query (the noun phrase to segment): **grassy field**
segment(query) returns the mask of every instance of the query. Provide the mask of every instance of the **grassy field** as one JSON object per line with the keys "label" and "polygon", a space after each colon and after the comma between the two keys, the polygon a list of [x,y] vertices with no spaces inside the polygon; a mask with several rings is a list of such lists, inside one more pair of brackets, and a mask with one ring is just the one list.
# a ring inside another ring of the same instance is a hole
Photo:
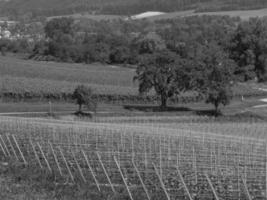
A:
{"label": "grassy field", "polygon": [[20,93],[20,92],[41,93],[72,93],[72,92],[76,85],[81,84],[89,85],[94,89],[96,93],[105,94],[137,94],[138,91],[136,86],[133,82],[133,77],[136,72],[132,69],[106,65],[96,64],[89,65],[45,62],[38,62],[34,61],[17,59],[12,57],[0,57],[0,87],[2,91]]}
{"label": "grassy field", "polygon": [[[85,64],[56,63],[52,62],[40,62],[29,60],[24,60],[11,57],[0,57],[0,89],[1,93],[6,93],[23,94],[23,96],[30,95],[40,97],[52,94],[64,94],[68,95],[72,93],[75,87],[80,84],[84,84],[92,87],[96,94],[115,95],[138,95],[138,85],[132,81],[136,70],[122,67],[98,64],[85,65]],[[233,88],[235,96],[263,96],[267,93],[256,88],[266,88],[266,85],[260,85],[251,83],[253,84],[239,84]],[[184,95],[187,96],[193,95],[190,92]]]}
{"label": "grassy field", "polygon": [[[215,15],[235,17],[239,17],[243,20],[247,20],[252,17],[263,17],[267,16],[267,8],[263,8],[265,9],[246,10],[242,10],[224,11],[204,12],[198,12],[194,10],[179,11],[175,12],[171,12],[156,16],[154,16],[146,18],[146,19],[154,21],[156,20],[169,19],[180,17],[198,16],[209,15]],[[86,15],[78,14],[75,14],[71,15],[67,15],[64,17],[72,17],[75,19],[89,19],[98,21],[103,20],[109,20],[126,19],[126,16],[110,15],[94,15],[84,14]],[[64,16],[56,16],[54,17],[49,17],[48,20],[55,18],[62,17]]]}
{"label": "grassy field", "polygon": [[88,19],[97,21],[106,20],[112,20],[125,19],[126,17],[127,16],[113,15],[103,15],[97,14],[99,15],[86,14],[82,14],[76,13],[78,14],[67,15],[59,16],[47,17],[47,19],[48,21],[53,19],[55,18],[66,17],[70,17],[76,19]]}
{"label": "grassy field", "polygon": [[161,15],[149,18],[147,19],[152,20],[170,19],[180,17],[198,16],[209,15],[217,15],[224,16],[222,15],[233,17],[239,17],[243,20],[246,20],[252,17],[263,17],[267,16],[267,9],[265,8],[266,9],[250,10],[243,10],[225,11],[207,12],[195,12],[194,10],[182,11],[170,13],[168,13]]}

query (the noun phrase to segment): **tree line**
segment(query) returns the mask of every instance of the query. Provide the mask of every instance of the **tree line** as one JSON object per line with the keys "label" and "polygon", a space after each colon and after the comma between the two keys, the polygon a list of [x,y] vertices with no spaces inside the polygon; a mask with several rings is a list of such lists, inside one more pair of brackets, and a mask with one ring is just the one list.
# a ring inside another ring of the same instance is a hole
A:
{"label": "tree line", "polygon": [[119,20],[98,22],[90,20],[83,20],[76,22],[70,18],[57,18],[47,22],[44,28],[45,39],[36,41],[32,48],[30,58],[68,62],[80,62],[87,63],[98,62],[136,67],[136,75],[135,80],[139,82],[139,93],[144,93],[152,89],[161,97],[161,108],[166,107],[168,98],[178,95],[186,91],[195,91],[202,95],[208,103],[213,103],[217,113],[220,104],[227,105],[232,97],[231,86],[237,82],[243,82],[255,79],[260,82],[266,81],[267,77],[267,18],[253,18],[247,21],[242,21],[238,18],[232,18],[225,16],[191,16],[193,17],[171,19],[152,22],[146,21],[127,21]]}

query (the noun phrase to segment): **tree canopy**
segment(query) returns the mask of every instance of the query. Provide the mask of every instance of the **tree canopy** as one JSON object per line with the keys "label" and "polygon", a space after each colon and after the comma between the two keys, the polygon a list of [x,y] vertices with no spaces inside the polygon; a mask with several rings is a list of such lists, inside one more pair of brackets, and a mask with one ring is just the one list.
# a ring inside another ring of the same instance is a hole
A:
{"label": "tree canopy", "polygon": [[241,80],[246,81],[257,77],[259,81],[263,81],[267,80],[266,71],[267,73],[267,20],[265,19],[253,18],[248,21],[243,21],[245,22],[240,23],[232,38],[231,53],[231,57],[235,60],[238,65],[238,68],[236,68],[235,74],[239,76]]}
{"label": "tree canopy", "polygon": [[157,51],[153,53],[149,54],[143,54],[140,58],[136,72],[136,75],[134,79],[139,81],[139,92],[144,93],[148,92],[152,89],[160,96],[161,100],[161,107],[164,108],[167,106],[167,99],[181,92],[189,89],[188,85],[188,81],[189,73],[186,71],[187,67],[185,63],[186,61],[178,57],[176,54],[166,50],[164,51]]}
{"label": "tree canopy", "polygon": [[73,93],[73,99],[77,101],[76,102],[78,105],[79,106],[78,113],[82,113],[82,106],[85,105],[89,110],[96,111],[96,106],[97,106],[96,102],[93,98],[93,93],[91,88],[83,85],[78,85],[80,86],[77,86]]}
{"label": "tree canopy", "polygon": [[193,77],[192,75],[193,88],[197,91],[202,95],[203,95],[207,103],[212,103],[215,107],[215,111],[217,115],[219,112],[219,104],[225,105],[229,104],[232,97],[233,96],[231,88],[235,82],[234,69],[235,71],[235,64],[233,60],[229,59],[229,57],[217,44],[211,43],[201,48],[200,55],[196,55],[195,62],[194,63],[196,67],[193,68]]}

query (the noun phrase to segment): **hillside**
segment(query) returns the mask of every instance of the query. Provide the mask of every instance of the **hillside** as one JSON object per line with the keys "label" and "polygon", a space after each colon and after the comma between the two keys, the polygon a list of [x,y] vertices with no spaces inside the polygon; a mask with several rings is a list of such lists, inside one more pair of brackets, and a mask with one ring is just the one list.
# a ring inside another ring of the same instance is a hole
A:
{"label": "hillside", "polygon": [[63,15],[86,12],[100,14],[130,15],[141,13],[149,10],[151,11],[172,12],[182,10],[194,9],[202,12],[209,11],[232,10],[257,9],[263,8],[267,6],[267,1],[261,0],[247,0],[243,1],[235,0],[230,1],[226,0],[215,1],[211,0],[192,0],[188,1],[182,0],[151,0],[147,1],[135,0],[79,0],[74,1],[68,0],[7,0],[9,1],[3,0],[0,3],[0,16],[8,16],[12,18],[18,18],[22,16],[29,15],[34,17],[39,16],[48,16]]}

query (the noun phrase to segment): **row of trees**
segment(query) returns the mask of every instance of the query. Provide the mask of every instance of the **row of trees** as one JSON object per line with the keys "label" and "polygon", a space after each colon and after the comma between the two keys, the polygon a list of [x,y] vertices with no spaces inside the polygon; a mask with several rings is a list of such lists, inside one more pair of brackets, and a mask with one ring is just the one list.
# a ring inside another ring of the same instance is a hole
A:
{"label": "row of trees", "polygon": [[99,62],[111,64],[126,64],[137,65],[143,54],[150,54],[157,51],[162,50],[175,54],[184,59],[195,56],[201,47],[211,43],[213,43],[220,47],[236,64],[234,74],[238,77],[240,81],[246,81],[256,78],[260,81],[266,80],[267,34],[267,18],[253,18],[248,21],[242,21],[238,18],[207,16],[198,17],[194,17],[157,21],[159,22],[136,21],[124,22],[126,21],[100,22],[86,22],[74,23],[73,19],[65,18],[51,20],[45,27],[45,34],[47,39],[36,44],[31,57],[38,55],[49,56],[59,61],[72,62],[84,62],[86,63]]}
{"label": "row of trees", "polygon": [[231,88],[235,81],[233,74],[235,68],[235,64],[221,48],[217,44],[211,43],[200,47],[201,51],[196,52],[193,57],[184,58],[167,50],[154,52],[150,54],[143,54],[138,65],[135,78],[134,79],[139,81],[139,92],[144,93],[149,92],[152,88],[161,98],[161,108],[165,110],[168,98],[178,95],[187,91],[196,91],[205,98],[207,103],[212,103],[215,107],[216,114],[219,114],[219,104],[227,105],[232,97],[232,92]]}

